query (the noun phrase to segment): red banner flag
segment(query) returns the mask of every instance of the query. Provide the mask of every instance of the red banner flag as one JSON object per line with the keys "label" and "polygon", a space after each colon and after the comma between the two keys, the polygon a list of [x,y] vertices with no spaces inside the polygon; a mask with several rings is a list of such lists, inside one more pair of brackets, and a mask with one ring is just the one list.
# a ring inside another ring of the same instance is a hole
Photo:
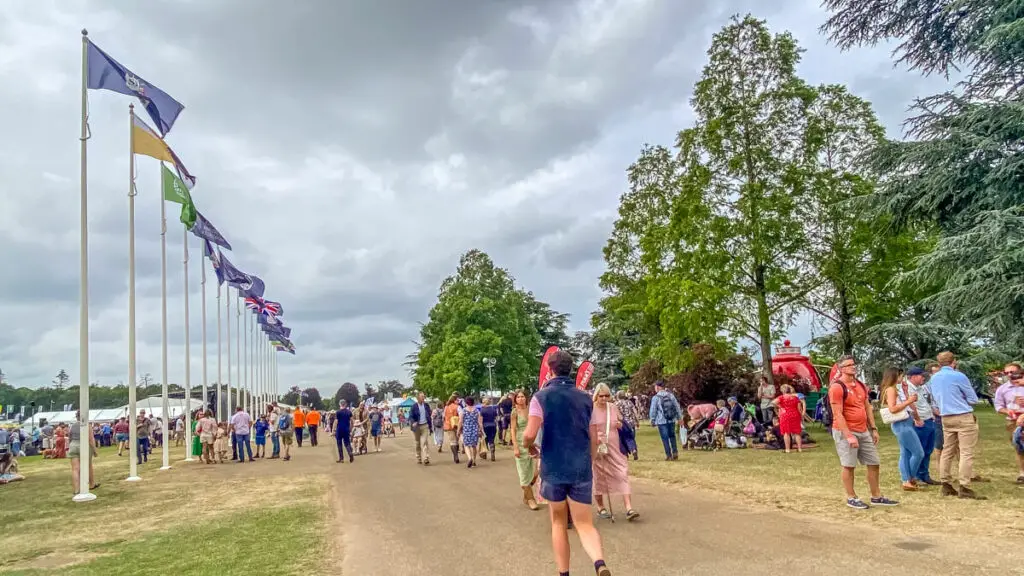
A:
{"label": "red banner flag", "polygon": [[576,387],[581,390],[585,390],[587,389],[594,372],[594,365],[589,361],[584,361],[578,368],[576,380]]}
{"label": "red banner flag", "polygon": [[539,375],[539,388],[543,388],[546,384],[553,376],[548,365],[548,360],[555,352],[560,349],[556,346],[550,346],[547,350],[542,358]]}

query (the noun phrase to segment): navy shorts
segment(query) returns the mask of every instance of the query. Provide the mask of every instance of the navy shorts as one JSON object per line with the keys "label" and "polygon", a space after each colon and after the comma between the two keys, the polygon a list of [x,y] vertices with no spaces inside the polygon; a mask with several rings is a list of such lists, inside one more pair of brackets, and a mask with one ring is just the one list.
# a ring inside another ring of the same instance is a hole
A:
{"label": "navy shorts", "polygon": [[541,482],[541,487],[540,492],[543,498],[552,502],[563,502],[568,498],[578,503],[585,504],[592,504],[593,481],[592,480],[570,484],[555,484],[544,481]]}
{"label": "navy shorts", "polygon": [[1014,446],[1016,450],[1018,455],[1024,455],[1024,427],[1017,427],[1014,432],[1012,437]]}

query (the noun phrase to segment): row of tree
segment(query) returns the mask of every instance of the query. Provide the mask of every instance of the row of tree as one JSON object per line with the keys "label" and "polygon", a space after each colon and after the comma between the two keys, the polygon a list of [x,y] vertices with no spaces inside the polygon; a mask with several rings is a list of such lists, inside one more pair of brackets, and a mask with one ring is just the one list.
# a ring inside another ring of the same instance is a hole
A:
{"label": "row of tree", "polygon": [[[799,314],[810,312],[826,334],[814,343],[825,356],[856,352],[876,367],[931,358],[942,348],[968,355],[993,351],[989,344],[1020,347],[1022,300],[1019,263],[1020,171],[1009,161],[1020,152],[1021,107],[980,102],[1008,98],[1012,72],[998,89],[971,91],[974,84],[994,81],[995,72],[973,75],[956,96],[949,94],[917,103],[923,114],[910,122],[918,141],[888,141],[869,103],[839,85],[812,86],[796,74],[802,51],[790,33],[773,34],[765,22],[750,16],[734,20],[714,36],[703,73],[693,92],[694,125],[680,132],[673,147],[647,146],[628,170],[629,189],[622,195],[618,218],[604,252],[607,269],[599,281],[606,294],[592,320],[597,339],[620,349],[624,367],[631,373],[649,362],[668,373],[685,371],[695,364],[697,346],[710,346],[723,359],[733,354],[741,338],[758,344],[761,366],[769,367],[772,348]],[[998,39],[950,19],[940,35],[929,25],[926,4],[938,9],[943,1],[898,2],[904,10],[874,11],[871,3],[828,1],[836,14],[825,27],[841,45],[882,40],[890,30],[911,30],[920,33],[901,48],[907,61],[926,70],[944,71],[936,59],[970,61],[968,50],[989,50],[985,58],[997,58],[989,46]],[[943,49],[961,41],[967,45],[943,55]]]}

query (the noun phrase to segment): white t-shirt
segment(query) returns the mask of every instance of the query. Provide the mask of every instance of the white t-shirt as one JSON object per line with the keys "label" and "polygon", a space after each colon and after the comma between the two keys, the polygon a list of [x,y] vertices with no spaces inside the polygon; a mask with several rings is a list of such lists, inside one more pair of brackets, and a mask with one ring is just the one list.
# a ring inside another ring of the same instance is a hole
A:
{"label": "white t-shirt", "polygon": [[236,435],[248,435],[250,432],[252,424],[252,419],[246,412],[241,411],[234,414],[230,420]]}

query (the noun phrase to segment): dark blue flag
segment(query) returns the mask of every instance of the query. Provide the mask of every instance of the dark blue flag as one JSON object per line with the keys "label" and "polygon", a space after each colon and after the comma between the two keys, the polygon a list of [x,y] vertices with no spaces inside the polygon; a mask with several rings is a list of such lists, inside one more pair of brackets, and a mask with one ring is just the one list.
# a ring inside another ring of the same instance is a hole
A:
{"label": "dark blue flag", "polygon": [[219,232],[202,214],[196,211],[196,220],[190,231],[196,236],[209,242],[211,242],[231,251],[231,246],[225,238]]}
{"label": "dark blue flag", "polygon": [[169,132],[184,106],[166,93],[133,73],[101,50],[87,38],[87,88],[92,89],[104,89],[139,98],[163,137]]}
{"label": "dark blue flag", "polygon": [[223,284],[225,280],[221,265],[219,251],[213,248],[213,246],[209,240],[204,240],[204,255],[209,259],[218,279],[218,285]]}
{"label": "dark blue flag", "polygon": [[232,287],[236,288],[243,297],[257,297],[262,298],[265,291],[265,283],[258,277],[244,273],[238,269],[221,253],[219,255],[221,266],[225,281]]}

